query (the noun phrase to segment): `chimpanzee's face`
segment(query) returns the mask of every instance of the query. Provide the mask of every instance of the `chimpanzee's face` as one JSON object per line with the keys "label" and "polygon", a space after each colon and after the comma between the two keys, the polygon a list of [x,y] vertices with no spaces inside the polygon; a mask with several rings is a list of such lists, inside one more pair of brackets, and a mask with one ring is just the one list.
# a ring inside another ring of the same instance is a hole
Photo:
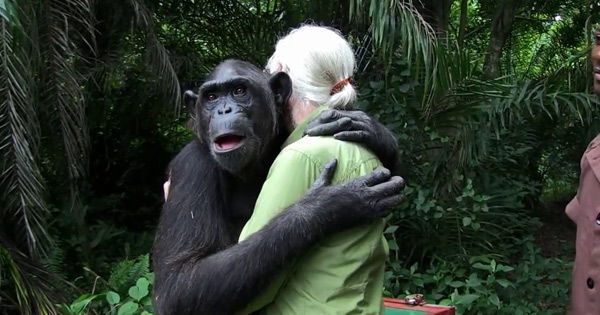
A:
{"label": "chimpanzee's face", "polygon": [[267,146],[278,133],[278,121],[291,93],[291,82],[286,73],[277,73],[270,77],[252,65],[241,61],[229,60],[220,64],[210,75],[207,81],[201,86],[195,111],[200,121],[197,132],[209,145],[213,156],[220,166],[234,174],[238,174],[253,163],[260,160]]}

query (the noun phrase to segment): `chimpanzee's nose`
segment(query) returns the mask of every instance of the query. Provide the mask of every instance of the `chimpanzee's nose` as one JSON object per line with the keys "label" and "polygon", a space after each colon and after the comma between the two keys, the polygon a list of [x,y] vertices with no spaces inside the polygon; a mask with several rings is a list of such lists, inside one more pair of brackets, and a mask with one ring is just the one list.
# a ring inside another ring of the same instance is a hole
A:
{"label": "chimpanzee's nose", "polygon": [[221,108],[217,110],[217,112],[219,115],[228,114],[232,112],[232,107],[226,104]]}

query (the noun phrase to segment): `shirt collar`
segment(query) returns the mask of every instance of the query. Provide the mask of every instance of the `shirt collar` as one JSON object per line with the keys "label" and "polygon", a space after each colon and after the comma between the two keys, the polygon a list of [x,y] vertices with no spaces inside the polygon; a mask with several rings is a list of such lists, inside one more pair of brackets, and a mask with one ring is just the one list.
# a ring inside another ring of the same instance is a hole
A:
{"label": "shirt collar", "polygon": [[289,136],[284,143],[282,147],[283,148],[301,139],[308,124],[311,121],[328,108],[325,106],[319,106],[312,112],[308,115],[306,119],[299,124]]}

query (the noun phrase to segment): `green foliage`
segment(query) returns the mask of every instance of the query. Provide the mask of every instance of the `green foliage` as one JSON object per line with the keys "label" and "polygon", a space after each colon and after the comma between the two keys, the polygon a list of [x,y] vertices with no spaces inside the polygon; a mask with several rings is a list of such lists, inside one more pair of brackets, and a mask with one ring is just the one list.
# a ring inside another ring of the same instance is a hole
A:
{"label": "green foliage", "polygon": [[141,256],[134,260],[124,260],[116,264],[112,270],[111,275],[109,279],[109,286],[116,289],[119,292],[123,292],[127,286],[136,280],[147,275],[149,271],[149,255],[147,254],[142,256]]}
{"label": "green foliage", "polygon": [[100,293],[87,293],[82,295],[70,304],[60,304],[60,314],[67,315],[72,315],[87,314],[91,312],[99,314],[122,315],[132,315],[136,314],[147,315],[152,315],[151,287],[154,280],[153,274],[149,269],[149,255],[143,255],[134,260],[126,260],[116,264],[111,275],[106,289]]}
{"label": "green foliage", "polygon": [[403,268],[394,263],[390,264],[391,269],[385,273],[386,287],[385,294],[389,296],[402,296],[417,292],[425,293],[425,299],[442,305],[455,305],[458,314],[490,314],[500,312],[514,314],[563,314],[567,303],[563,297],[567,296],[572,264],[557,258],[544,258],[539,255],[539,250],[535,250],[530,237],[523,242],[523,256],[514,263],[504,264],[486,256],[473,256],[468,261],[456,262],[441,258],[432,262],[428,268],[420,268],[418,262],[407,268]]}
{"label": "green foliage", "polygon": [[[395,213],[386,232],[391,252],[386,275],[386,294],[402,298],[405,294],[424,293],[430,301],[455,306],[459,314],[485,314],[501,312],[520,314],[558,314],[565,306],[571,266],[559,259],[541,257],[530,235],[540,227],[540,222],[532,216],[531,208],[539,202],[544,175],[535,165],[547,165],[549,154],[559,148],[567,147],[571,137],[547,140],[547,136],[561,130],[563,124],[580,131],[590,124],[599,110],[597,101],[586,93],[570,92],[570,83],[554,79],[537,81],[517,80],[510,76],[491,81],[479,81],[480,65],[466,52],[456,52],[439,49],[436,57],[440,65],[434,75],[437,84],[424,105],[421,101],[427,90],[422,87],[423,81],[408,68],[405,60],[396,60],[392,71],[378,81],[362,82],[360,106],[375,115],[397,135],[409,185],[405,190],[406,200]],[[564,163],[564,153],[554,163]],[[590,137],[581,138],[577,140],[586,144]],[[569,165],[578,165],[577,160],[572,160]]]}

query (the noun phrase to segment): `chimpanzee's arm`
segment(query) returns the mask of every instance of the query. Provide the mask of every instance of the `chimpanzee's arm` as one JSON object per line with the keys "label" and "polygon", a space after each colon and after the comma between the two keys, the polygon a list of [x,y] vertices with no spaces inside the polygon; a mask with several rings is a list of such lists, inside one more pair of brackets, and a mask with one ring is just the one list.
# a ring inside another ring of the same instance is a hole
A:
{"label": "chimpanzee's arm", "polygon": [[[204,257],[224,249],[237,241],[237,237],[230,234],[226,217],[226,209],[220,198],[220,177],[218,167],[208,151],[197,141],[191,141],[173,160],[169,166],[170,190],[159,220],[152,254],[153,270],[155,274],[153,297],[156,314],[187,314],[183,312],[175,312],[172,306],[177,296],[170,294],[179,290],[187,290],[181,287],[186,282],[179,279],[186,276],[185,269],[190,267],[193,260],[199,257]],[[192,311],[187,313],[196,314]]]}
{"label": "chimpanzee's arm", "polygon": [[380,123],[371,118],[362,111],[354,110],[344,110],[330,109],[323,112],[308,125],[305,134],[312,136],[332,136],[339,140],[362,143],[372,150],[386,168],[387,168],[395,175],[400,175],[400,164],[397,141],[393,133]]}
{"label": "chimpanzee's arm", "polygon": [[[206,257],[202,253],[195,256],[170,257],[158,267],[163,275],[155,288],[155,313],[159,315],[170,314],[232,314],[240,310],[256,297],[275,275],[297,258],[319,239],[336,232],[378,218],[385,217],[394,205],[399,204],[401,200],[400,193],[403,187],[402,179],[398,177],[390,177],[389,171],[380,168],[368,175],[354,179],[341,185],[330,186],[330,182],[336,166],[335,161],[325,166],[320,177],[302,199],[288,207],[260,230],[238,244]],[[210,233],[214,227],[203,224],[195,228],[204,229],[203,233]],[[175,186],[171,193],[170,202],[174,201],[176,190]],[[162,228],[181,229],[177,225]]]}

